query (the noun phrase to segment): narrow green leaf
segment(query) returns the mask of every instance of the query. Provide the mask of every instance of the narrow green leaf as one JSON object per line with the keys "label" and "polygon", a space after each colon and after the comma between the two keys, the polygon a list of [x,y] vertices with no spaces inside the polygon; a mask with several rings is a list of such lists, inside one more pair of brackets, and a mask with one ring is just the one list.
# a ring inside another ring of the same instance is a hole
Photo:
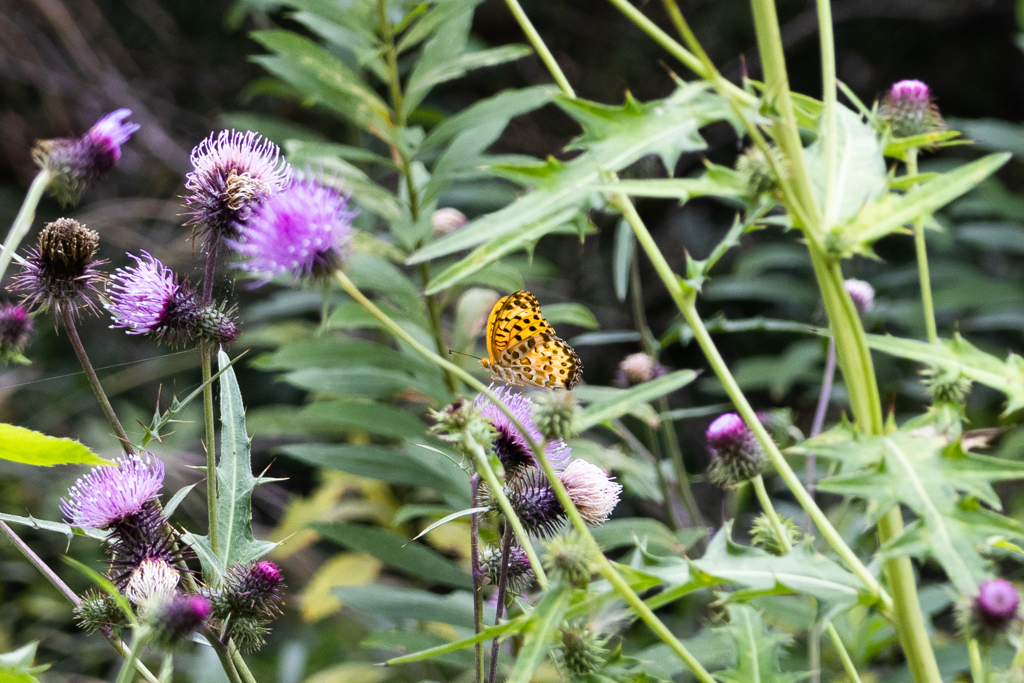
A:
{"label": "narrow green leaf", "polygon": [[620,302],[625,302],[628,290],[630,271],[636,240],[632,229],[625,220],[620,220],[616,228],[614,253],[613,258],[613,282],[616,296]]}
{"label": "narrow green leaf", "polygon": [[563,323],[594,330],[599,326],[596,317],[587,307],[577,303],[561,303],[544,305],[544,315],[551,324]]}
{"label": "narrow green leaf", "polygon": [[35,431],[0,422],[0,458],[30,465],[48,467],[67,464],[102,465],[113,465],[113,463],[98,456],[80,442],[66,438],[51,437]]}
{"label": "narrow green leaf", "polygon": [[524,45],[510,44],[473,52],[466,52],[430,68],[420,69],[419,63],[408,83],[406,98],[403,102],[403,108],[406,115],[411,114],[435,85],[459,78],[471,71],[517,60],[532,54],[532,49]]}
{"label": "narrow green leaf", "polygon": [[315,403],[303,409],[300,414],[305,418],[347,430],[363,430],[373,434],[396,438],[422,439],[426,428],[424,424],[410,412],[372,401],[350,400],[341,400],[324,403]]}
{"label": "narrow green leaf", "polygon": [[640,404],[649,402],[673,392],[694,381],[699,374],[691,370],[679,370],[627,390],[623,390],[610,399],[592,404],[582,411],[577,425],[580,432],[628,413]]}
{"label": "narrow green leaf", "polygon": [[454,520],[474,514],[490,512],[490,507],[476,507],[462,510],[452,513],[431,524],[413,538],[414,542],[437,528]]}
{"label": "narrow green leaf", "polygon": [[4,513],[0,513],[0,520],[11,523],[27,526],[31,528],[57,532],[63,534],[69,539],[74,536],[85,536],[100,540],[106,539],[108,533],[100,530],[75,527],[67,524],[37,519],[33,517],[26,517],[8,514]]}
{"label": "narrow green leaf", "polygon": [[[381,616],[395,623],[402,623],[409,619],[432,622],[441,622],[461,627],[473,628],[473,600],[470,591],[455,591],[446,595],[441,595],[421,590],[374,584],[362,586],[336,586],[332,591],[346,606],[363,613]],[[485,623],[495,621],[495,610],[485,605],[484,614]]]}
{"label": "narrow green leaf", "polygon": [[415,662],[433,658],[471,646],[479,642],[484,642],[496,637],[521,633],[528,623],[525,615],[498,625],[485,627],[479,634],[417,652],[386,660],[385,664],[393,666]]}
{"label": "narrow green leaf", "polygon": [[176,492],[163,508],[162,513],[165,519],[169,519],[173,514],[184,499],[199,483],[194,483],[183,487]]}
{"label": "narrow green leaf", "polygon": [[136,624],[136,617],[127,598],[123,595],[111,581],[94,570],[71,557],[65,556],[64,561],[88,578],[113,599],[125,615],[129,624]]}
{"label": "narrow green leaf", "polygon": [[548,590],[537,604],[531,616],[532,622],[525,635],[524,642],[515,659],[515,665],[508,678],[508,683],[528,683],[548,652],[556,631],[561,624],[569,605],[572,592],[570,588],[560,584]]}

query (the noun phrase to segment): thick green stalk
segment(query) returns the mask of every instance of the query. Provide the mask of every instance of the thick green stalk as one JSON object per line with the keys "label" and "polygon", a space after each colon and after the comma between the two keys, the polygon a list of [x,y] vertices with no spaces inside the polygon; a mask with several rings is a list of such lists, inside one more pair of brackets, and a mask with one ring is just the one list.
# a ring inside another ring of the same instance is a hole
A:
{"label": "thick green stalk", "polygon": [[19,245],[31,227],[35,217],[36,209],[45,189],[53,177],[46,169],[40,170],[32,182],[13,224],[3,244],[3,250],[0,254],[0,279],[2,279]]}
{"label": "thick green stalk", "polygon": [[968,639],[968,649],[971,673],[973,683],[987,683],[986,669],[983,662],[978,641],[975,639]]}
{"label": "thick green stalk", "polygon": [[208,530],[211,546],[215,554],[219,554],[217,514],[217,489],[215,425],[213,403],[213,394],[211,378],[212,374],[212,354],[209,341],[202,341],[201,346],[201,363],[204,386],[203,393],[204,420],[206,440],[206,462],[208,517]]}
{"label": "thick green stalk", "polygon": [[[928,341],[933,343],[938,340],[937,330],[931,286],[923,216],[914,220],[914,235],[922,302]],[[918,174],[918,149],[909,149],[907,153],[907,173],[912,176]]]}
{"label": "thick green stalk", "polygon": [[[702,683],[715,683],[712,677],[641,599],[604,556],[547,457],[544,445],[535,441],[519,420],[491,390],[465,370],[451,363],[418,342],[367,298],[340,269],[334,274],[341,287],[394,334],[435,365],[453,372],[471,388],[485,395],[505,414],[527,442],[573,525],[590,548],[594,549],[599,572],[607,579],[634,611],[652,630],[691,670]],[[500,484],[479,444],[473,442],[480,451],[473,456],[478,462],[481,476],[489,483],[501,507],[518,535],[519,531],[516,527],[519,521],[504,495]],[[542,586],[547,583],[542,567],[533,567],[532,557],[530,563]],[[529,558],[530,546],[524,545]]]}
{"label": "thick green stalk", "polygon": [[243,683],[258,683],[248,667],[233,640],[229,640],[227,646],[233,662]]}
{"label": "thick green stalk", "polygon": [[556,82],[565,94],[573,98],[577,97],[573,89],[548,48],[517,0],[506,0],[506,3],[520,26],[526,34],[531,44],[554,78]]}
{"label": "thick green stalk", "polygon": [[835,53],[830,0],[817,0],[823,87],[823,124],[822,128],[825,158],[826,191],[823,212],[823,221],[822,230],[827,231],[838,219],[841,194],[838,190],[836,174],[838,165],[837,153],[836,114],[837,85],[835,65]]}
{"label": "thick green stalk", "polygon": [[133,634],[131,644],[126,647],[127,656],[123,662],[115,683],[130,683],[134,678],[136,664],[138,661],[137,655],[140,650],[144,648],[148,639],[144,632],[148,632],[148,628],[135,626],[133,629]]}

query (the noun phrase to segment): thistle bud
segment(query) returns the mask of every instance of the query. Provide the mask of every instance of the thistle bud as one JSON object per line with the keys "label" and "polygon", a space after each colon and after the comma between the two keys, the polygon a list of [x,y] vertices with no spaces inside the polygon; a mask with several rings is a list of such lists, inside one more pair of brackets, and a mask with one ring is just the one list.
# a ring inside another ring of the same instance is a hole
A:
{"label": "thistle bud", "polygon": [[756,413],[757,417],[775,442],[783,449],[803,440],[803,435],[794,423],[791,410],[783,408]]}
{"label": "thistle bud", "polygon": [[433,212],[431,217],[433,232],[438,237],[446,235],[465,226],[468,222],[467,217],[459,210],[452,208],[443,208]]}
{"label": "thistle bud", "polygon": [[708,447],[712,460],[709,470],[709,476],[713,481],[726,488],[734,488],[763,472],[767,466],[767,456],[740,416],[734,413],[729,413],[721,416],[711,423],[706,433]]}
{"label": "thistle bud", "polygon": [[265,637],[269,632],[267,620],[250,617],[241,617],[234,619],[230,631],[233,640],[242,653],[251,653],[259,650],[265,642]]}
{"label": "thistle bud", "polygon": [[997,636],[1007,631],[1010,625],[1020,617],[1019,610],[1020,600],[1018,591],[1011,583],[1003,579],[998,578],[985,581],[979,588],[978,595],[961,601],[957,609],[957,619],[963,635],[967,638],[975,638],[986,644],[991,644]]}
{"label": "thistle bud", "polygon": [[[521,594],[528,588],[534,578],[529,560],[525,552],[521,547],[513,545],[510,549],[507,572],[507,590],[513,593]],[[502,563],[502,555],[500,547],[494,546],[485,546],[482,550],[480,559],[481,569],[492,585],[499,586]]]}
{"label": "thistle bud", "polygon": [[618,503],[622,488],[599,467],[582,459],[576,459],[571,462],[559,476],[569,495],[580,514],[589,525],[597,525],[606,521]]}
{"label": "thistle bud", "polygon": [[568,439],[576,435],[577,431],[575,425],[579,410],[575,396],[572,391],[558,390],[545,392],[538,401],[534,415],[537,427],[546,440],[551,441]]}
{"label": "thistle bud", "polygon": [[148,616],[148,623],[153,629],[155,635],[154,639],[158,646],[166,650],[174,650],[186,642],[203,624],[211,616],[211,604],[204,596],[175,593],[153,607]]}
{"label": "thistle bud", "polygon": [[554,491],[547,481],[543,473],[535,469],[528,469],[507,486],[506,493],[513,509],[527,531],[542,538],[553,535],[566,519],[565,511],[557,499]]}
{"label": "thistle bud", "polygon": [[462,399],[458,399],[440,411],[430,411],[431,418],[435,421],[435,425],[429,429],[430,433],[445,441],[452,442],[458,442],[467,437],[481,443],[490,442],[493,436],[493,431],[487,421],[483,418],[480,407],[475,403],[470,403]]}
{"label": "thistle bud", "polygon": [[66,306],[76,311],[80,304],[95,310],[95,305],[89,298],[90,293],[98,293],[98,286],[104,279],[97,266],[105,262],[94,260],[100,236],[74,219],[62,218],[47,225],[39,235],[38,246],[30,251],[22,266],[22,271],[15,279],[11,289],[25,292],[24,304],[31,310],[52,310],[58,315]]}
{"label": "thistle bud", "polygon": [[49,171],[51,178],[49,188],[56,198],[64,204],[76,204],[89,182],[112,168],[121,157],[121,148],[135,131],[139,130],[139,124],[124,121],[132,112],[128,109],[119,109],[103,117],[89,131],[79,138],[68,138],[39,140],[32,152],[33,159],[40,168]]}
{"label": "thistle bud", "polygon": [[561,657],[566,669],[573,679],[587,679],[597,673],[603,668],[609,654],[605,646],[605,640],[592,631],[586,628],[569,628],[561,630]]}
{"label": "thistle bud", "polygon": [[221,591],[211,596],[213,615],[217,620],[228,623],[236,617],[270,618],[280,613],[281,595],[283,581],[279,568],[271,561],[260,561],[246,565],[237,565],[229,571]]}
{"label": "thistle bud", "polygon": [[864,281],[851,278],[844,281],[844,288],[853,300],[859,314],[863,314],[872,310],[873,306],[875,293],[873,287],[868,283]]}
{"label": "thistle bud", "polygon": [[546,552],[544,559],[545,568],[554,574],[560,574],[571,585],[576,588],[586,588],[593,573],[592,566],[592,557],[590,551],[574,533],[555,537],[543,544]]}
{"label": "thistle bud", "polygon": [[6,363],[11,362],[28,363],[22,354],[30,340],[33,327],[32,320],[25,308],[17,304],[7,303],[0,305],[0,362]]}
{"label": "thistle bud", "polygon": [[151,557],[141,561],[130,572],[125,583],[124,594],[132,604],[145,608],[174,594],[180,579],[179,573],[166,559],[158,557]]}
{"label": "thistle bud", "polygon": [[618,367],[616,382],[618,386],[626,388],[635,386],[658,378],[667,374],[667,369],[651,356],[643,352],[638,352],[628,356],[621,361]]}
{"label": "thistle bud", "polygon": [[80,628],[90,633],[99,632],[105,628],[120,628],[127,623],[126,616],[124,612],[113,598],[109,595],[92,592],[84,596],[82,600],[74,609],[74,613]]}
{"label": "thistle bud", "polygon": [[777,192],[780,186],[780,179],[775,168],[783,168],[785,160],[780,151],[774,147],[770,148],[771,159],[757,147],[750,147],[737,158],[735,168],[740,175],[747,189],[747,194],[754,199],[765,194]]}
{"label": "thistle bud", "polygon": [[[761,514],[755,519],[751,534],[753,544],[776,556],[781,556],[785,554],[787,545],[779,537],[773,525],[765,514]],[[780,516],[782,530],[786,535],[789,547],[795,546],[803,537],[803,533],[790,517]]]}
{"label": "thistle bud", "polygon": [[878,117],[881,122],[889,125],[894,136],[899,138],[946,130],[946,126],[926,84],[918,80],[904,80],[894,84],[885,96],[878,112]]}
{"label": "thistle bud", "polygon": [[921,380],[925,386],[925,391],[932,399],[934,405],[948,405],[963,406],[972,388],[972,381],[957,371],[937,366],[928,366],[920,371]]}

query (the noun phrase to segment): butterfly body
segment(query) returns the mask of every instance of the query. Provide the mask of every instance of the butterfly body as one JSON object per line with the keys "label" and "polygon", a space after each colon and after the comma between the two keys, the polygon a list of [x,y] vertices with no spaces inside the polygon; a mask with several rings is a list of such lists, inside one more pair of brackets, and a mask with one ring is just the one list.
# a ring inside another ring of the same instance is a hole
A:
{"label": "butterfly body", "polygon": [[539,301],[531,293],[521,290],[499,300],[492,309],[487,324],[486,340],[489,357],[479,361],[482,367],[491,371],[493,378],[508,384],[532,386],[542,388],[572,388],[582,376],[582,363],[573,349],[557,335],[541,313]]}

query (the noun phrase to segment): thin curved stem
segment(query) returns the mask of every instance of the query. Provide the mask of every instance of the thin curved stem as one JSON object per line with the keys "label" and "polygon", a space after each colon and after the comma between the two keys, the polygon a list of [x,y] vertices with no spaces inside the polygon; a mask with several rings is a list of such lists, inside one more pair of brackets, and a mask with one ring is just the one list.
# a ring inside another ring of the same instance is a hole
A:
{"label": "thin curved stem", "polygon": [[[474,633],[479,634],[483,629],[482,575],[479,552],[479,535],[480,513],[473,513],[470,518],[471,534],[470,546],[471,556],[471,573],[473,585],[474,613]],[[484,683],[483,662],[483,641],[474,644],[475,660],[475,683]],[[475,474],[470,478],[471,492],[471,507],[478,507],[480,475]]]}
{"label": "thin curved stem", "polygon": [[[836,367],[836,351],[834,338],[829,338],[826,363],[823,375],[822,386],[813,421],[810,434],[812,438],[821,433],[823,427],[831,397]],[[816,457],[813,453],[807,456],[806,471],[806,487],[809,494],[813,497],[816,490]]]}
{"label": "thin curved stem", "polygon": [[42,169],[36,176],[32,182],[9,232],[3,244],[2,252],[0,252],[0,279],[2,279],[18,247],[31,227],[40,200],[52,177],[49,171]]}
{"label": "thin curved stem", "polygon": [[985,667],[982,658],[978,641],[972,638],[968,640],[968,649],[972,679],[973,683],[987,683],[987,679]]}
{"label": "thin curved stem", "polygon": [[762,475],[759,474],[751,479],[752,486],[764,512],[768,518],[771,525],[785,554],[790,552],[792,548],[789,535],[782,524],[780,519],[766,490]]}
{"label": "thin curved stem", "polygon": [[851,680],[852,683],[861,683],[861,679],[845,646],[835,626],[830,621],[826,630],[831,640],[833,645],[840,657],[844,670]]}
{"label": "thin curved stem", "polygon": [[[496,614],[495,625],[499,625],[503,614],[507,595],[509,560],[513,536],[510,524],[506,526],[502,536],[501,547],[499,580],[497,594]],[[499,657],[500,639],[496,635],[492,641],[489,677],[489,683],[496,683],[498,661]]]}
{"label": "thin curved stem", "polygon": [[208,520],[208,532],[212,549],[215,555],[219,553],[219,531],[217,515],[218,482],[216,473],[217,455],[212,383],[212,351],[210,341],[203,340],[200,346],[202,375],[204,384],[203,391],[204,424],[205,432]]}
{"label": "thin curved stem", "polygon": [[548,48],[517,0],[506,0],[506,3],[530,42],[558,85],[567,96],[575,99],[576,94]]}
{"label": "thin curved stem", "polygon": [[[918,217],[914,222],[914,233],[916,256],[927,337],[928,341],[934,343],[938,338],[933,299],[923,217]],[[910,149],[907,153],[907,173],[912,176],[918,174],[918,149]]]}
{"label": "thin curved stem", "polygon": [[130,455],[135,453],[135,449],[118,419],[97,376],[78,333],[76,326],[74,309],[70,306],[61,306],[61,317],[69,339],[91,387],[109,424],[120,442],[124,452]]}

